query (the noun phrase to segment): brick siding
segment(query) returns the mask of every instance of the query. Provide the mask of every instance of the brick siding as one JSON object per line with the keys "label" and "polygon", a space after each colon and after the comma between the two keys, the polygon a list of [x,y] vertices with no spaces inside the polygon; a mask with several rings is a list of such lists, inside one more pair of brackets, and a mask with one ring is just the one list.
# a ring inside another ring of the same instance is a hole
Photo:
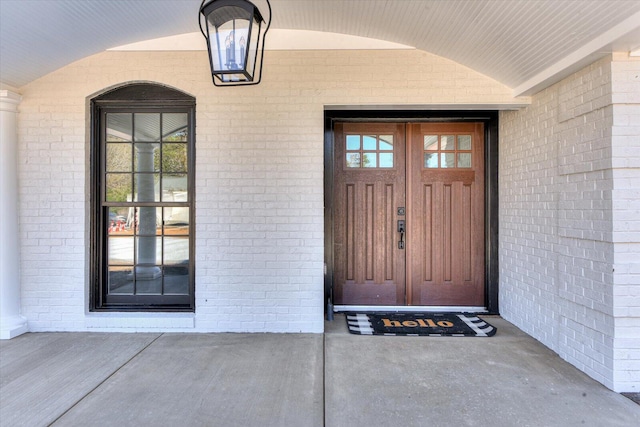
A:
{"label": "brick siding", "polygon": [[557,352],[565,359],[609,387],[619,391],[637,391],[640,369],[640,323],[639,302],[640,222],[638,218],[639,170],[639,83],[640,63],[621,55],[600,60],[534,96],[530,107],[517,112],[502,112],[500,119],[500,311],[503,316]]}
{"label": "brick siding", "polygon": [[[512,98],[508,88],[454,62],[420,51],[403,51],[268,51],[261,85],[241,88],[215,88],[212,83],[205,52],[106,52],[78,61],[21,88],[23,100],[19,107],[19,180],[22,289],[23,312],[32,331],[93,330],[132,330],[292,332],[323,332],[323,278],[324,248],[323,163],[324,126],[324,105],[501,104],[523,102]],[[196,313],[190,317],[165,315],[88,312],[89,109],[87,100],[106,89],[132,81],[149,81],[169,85],[196,97]]]}

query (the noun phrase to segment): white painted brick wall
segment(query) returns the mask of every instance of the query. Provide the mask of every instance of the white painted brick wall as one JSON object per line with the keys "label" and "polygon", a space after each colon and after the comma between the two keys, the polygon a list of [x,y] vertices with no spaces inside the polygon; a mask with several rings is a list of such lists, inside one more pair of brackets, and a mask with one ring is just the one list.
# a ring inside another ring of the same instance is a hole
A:
{"label": "white painted brick wall", "polygon": [[615,320],[614,359],[615,372],[614,381],[617,390],[640,392],[640,58],[633,58],[620,54],[616,54],[612,63],[612,95],[614,118],[612,133],[612,151],[613,183],[612,198],[614,257],[614,316]]}
{"label": "white painted brick wall", "polygon": [[640,367],[639,346],[640,320],[638,291],[640,211],[638,207],[640,129],[638,125],[638,63],[618,57],[601,60],[534,96],[530,107],[517,112],[503,112],[500,118],[500,308],[501,314],[557,352],[565,359],[612,389],[620,391],[638,391]]}
{"label": "white painted brick wall", "polygon": [[[238,88],[215,88],[212,83],[205,52],[105,52],[73,63],[20,89],[23,99],[19,107],[19,177],[21,256],[23,310],[32,331],[87,330],[121,331],[201,331],[322,332],[323,328],[323,260],[324,256],[323,161],[324,128],[323,115],[324,105],[376,105],[481,104],[522,103],[512,98],[509,89],[473,71],[445,59],[419,51],[271,51],[266,54],[263,81],[257,86]],[[108,88],[134,81],[150,81],[172,86],[196,97],[196,315],[174,315],[111,313],[88,313],[88,179],[89,127],[87,100]]]}

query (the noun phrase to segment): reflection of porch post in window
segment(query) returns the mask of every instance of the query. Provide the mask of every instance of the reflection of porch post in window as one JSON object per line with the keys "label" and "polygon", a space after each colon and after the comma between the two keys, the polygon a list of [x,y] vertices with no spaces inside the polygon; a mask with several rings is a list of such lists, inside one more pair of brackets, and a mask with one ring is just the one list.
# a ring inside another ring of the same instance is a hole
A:
{"label": "reflection of porch post in window", "polygon": [[[156,265],[156,207],[139,207],[138,230],[138,248],[136,272],[136,280],[151,280],[160,277],[160,268]],[[137,156],[137,171],[142,173],[137,173],[136,185],[137,201],[142,202],[155,202],[154,167],[154,157],[155,145],[150,143],[148,144],[136,144]]]}

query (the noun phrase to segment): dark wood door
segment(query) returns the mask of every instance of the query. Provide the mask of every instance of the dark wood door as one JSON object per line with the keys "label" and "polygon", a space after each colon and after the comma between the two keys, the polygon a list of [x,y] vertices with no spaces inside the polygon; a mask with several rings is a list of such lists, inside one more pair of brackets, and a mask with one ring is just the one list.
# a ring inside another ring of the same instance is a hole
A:
{"label": "dark wood door", "polygon": [[[340,123],[335,125],[333,219],[334,263],[334,304],[349,305],[484,306],[484,186],[483,129],[480,123]],[[405,221],[406,233],[398,232],[398,221]]]}
{"label": "dark wood door", "polygon": [[333,213],[334,235],[334,300],[336,304],[387,305],[405,305],[405,252],[397,246],[400,236],[397,230],[398,208],[404,207],[405,195],[405,124],[346,123],[335,125],[334,170],[334,206]]}
{"label": "dark wood door", "polygon": [[407,288],[409,303],[413,305],[444,306],[484,306],[484,156],[483,125],[478,123],[423,123],[409,125],[410,141],[407,168],[408,219],[407,252],[409,258]]}

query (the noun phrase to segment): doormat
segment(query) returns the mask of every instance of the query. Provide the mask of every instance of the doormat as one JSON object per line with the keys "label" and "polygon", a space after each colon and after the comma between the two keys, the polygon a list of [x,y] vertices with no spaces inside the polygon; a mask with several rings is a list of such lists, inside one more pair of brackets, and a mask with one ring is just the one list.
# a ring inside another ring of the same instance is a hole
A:
{"label": "doormat", "polygon": [[363,335],[416,336],[467,336],[490,337],[496,333],[496,328],[474,315],[461,313],[402,313],[349,313],[345,315],[350,333]]}

